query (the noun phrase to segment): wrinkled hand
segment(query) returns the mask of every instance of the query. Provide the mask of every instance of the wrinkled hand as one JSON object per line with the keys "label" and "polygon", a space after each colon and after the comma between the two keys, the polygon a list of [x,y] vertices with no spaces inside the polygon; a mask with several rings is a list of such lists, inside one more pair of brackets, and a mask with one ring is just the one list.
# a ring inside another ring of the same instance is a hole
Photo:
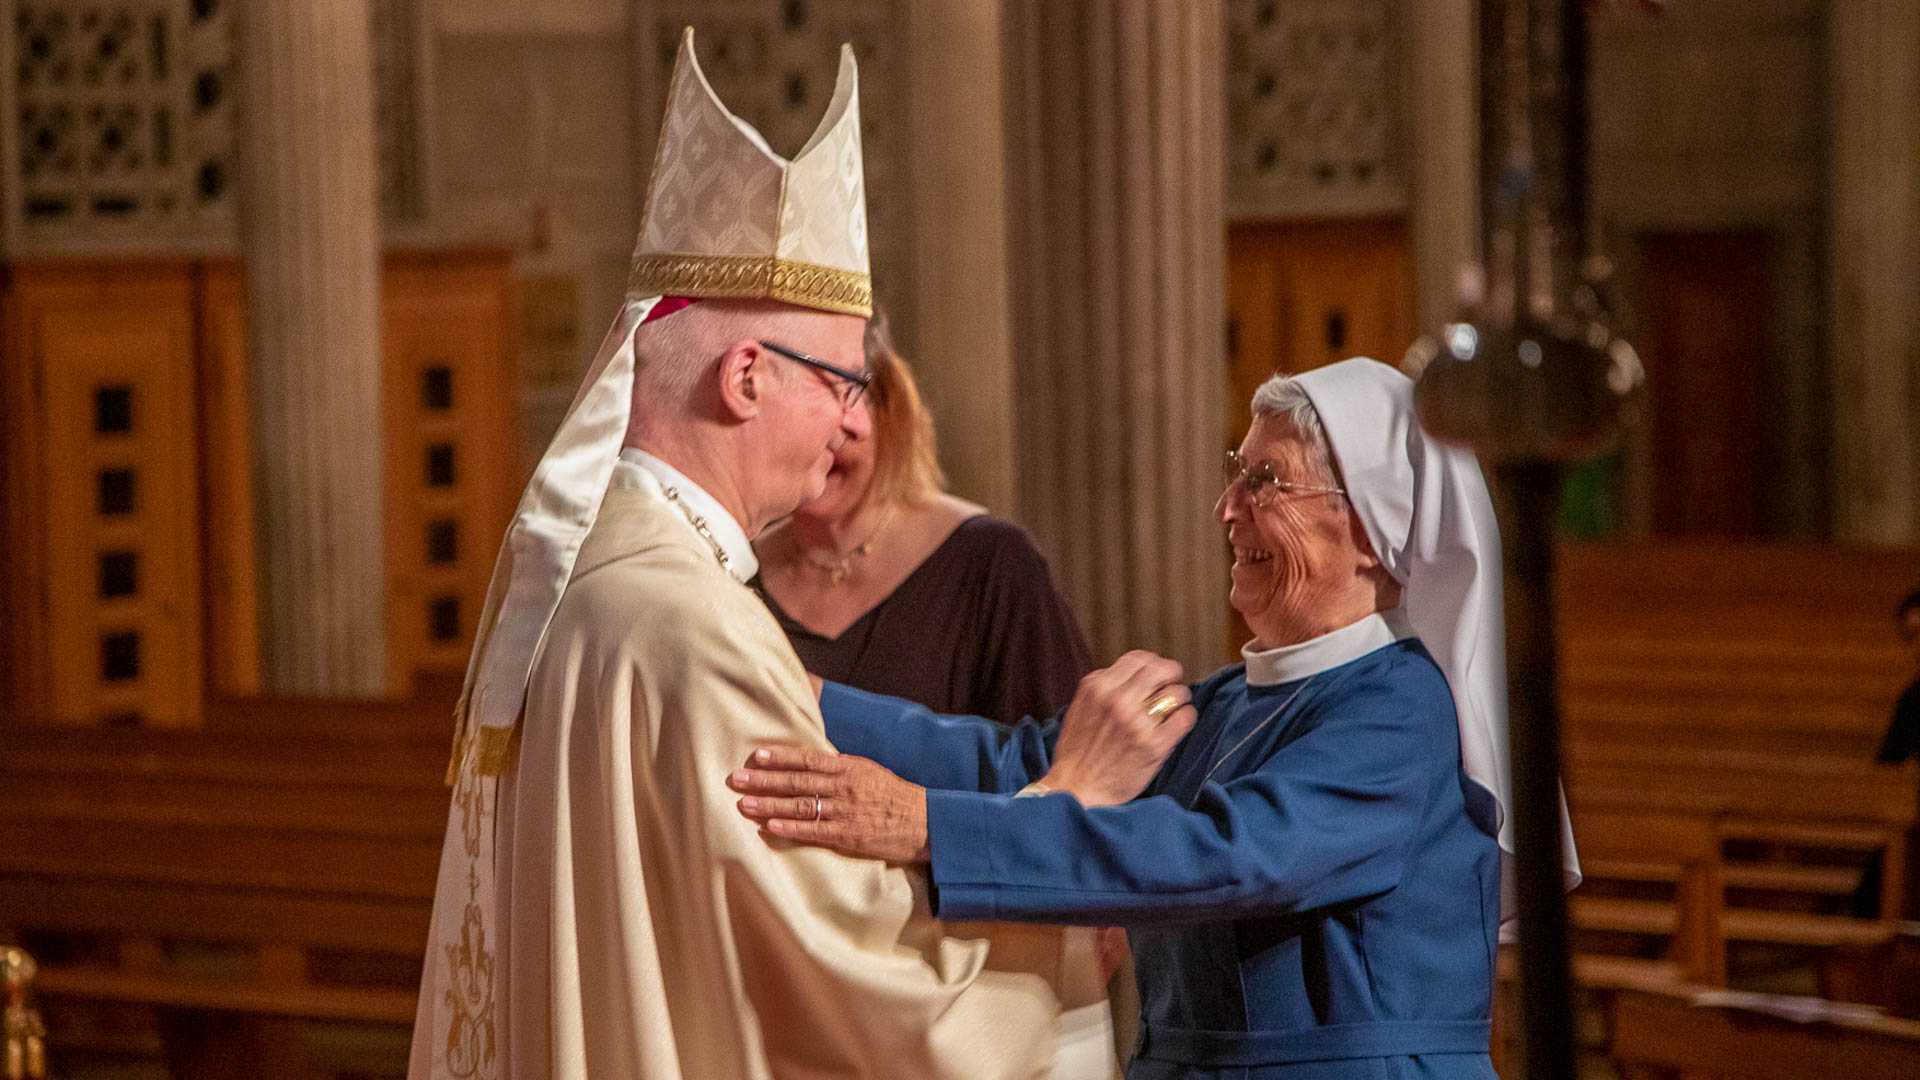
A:
{"label": "wrinkled hand", "polygon": [[930,860],[924,787],[905,781],[871,760],[855,756],[786,747],[763,747],[752,753],[745,767],[729,774],[728,785],[744,796],[738,802],[739,811],[774,835],[859,856],[899,863],[924,863]]}
{"label": "wrinkled hand", "polygon": [[[1197,720],[1180,663],[1138,649],[1122,656],[1110,667],[1086,675],[1067,710],[1055,749],[1053,766],[1042,782],[1052,789],[1071,792],[1086,806],[1116,805],[1132,799],[1150,782],[1162,763]],[[1161,719],[1147,714],[1149,700],[1170,693],[1181,706]]]}

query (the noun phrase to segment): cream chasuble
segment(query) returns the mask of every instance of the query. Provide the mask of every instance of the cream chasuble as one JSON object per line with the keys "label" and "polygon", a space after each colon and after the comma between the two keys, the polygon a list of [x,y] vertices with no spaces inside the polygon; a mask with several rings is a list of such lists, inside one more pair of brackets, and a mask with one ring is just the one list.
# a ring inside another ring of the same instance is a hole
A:
{"label": "cream chasuble", "polygon": [[[481,776],[472,756],[460,772],[431,940],[460,942],[429,955],[410,1076],[652,1080],[863,1077],[980,1079],[1053,1076],[1064,1008],[1098,1002],[1101,990],[1083,967],[1075,980],[1061,977],[1062,930],[1046,927],[994,928],[992,941],[959,935],[928,916],[918,873],[769,840],[738,813],[724,778],[762,743],[829,748],[810,683],[777,624],[753,591],[722,570],[713,550],[646,470],[620,462],[536,660],[518,741],[500,777]],[[475,911],[490,899],[496,940],[447,928],[481,925]],[[1058,985],[1076,980],[1078,995],[1063,1004]]]}

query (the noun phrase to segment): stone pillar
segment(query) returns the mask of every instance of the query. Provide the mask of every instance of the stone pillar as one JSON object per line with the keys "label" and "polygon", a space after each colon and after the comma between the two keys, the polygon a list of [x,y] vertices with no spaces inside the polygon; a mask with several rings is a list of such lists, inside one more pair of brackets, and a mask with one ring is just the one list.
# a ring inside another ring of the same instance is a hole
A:
{"label": "stone pillar", "polygon": [[1129,647],[1153,648],[1179,658],[1197,675],[1226,661],[1225,541],[1210,512],[1220,486],[1217,460],[1226,447],[1224,404],[1223,15],[1219,0],[1004,0],[1009,248],[1019,514],[1051,557],[1102,663]]}
{"label": "stone pillar", "polygon": [[[1431,334],[1456,315],[1458,279],[1462,268],[1477,261],[1477,158],[1478,152],[1476,24],[1474,0],[1406,0],[1404,8],[1410,39],[1411,188],[1409,206],[1418,333]],[[1398,357],[1381,357],[1397,364]]]}
{"label": "stone pillar", "polygon": [[910,153],[914,340],[909,355],[930,410],[938,419],[942,462],[954,492],[1005,514],[1015,513],[1015,409],[1009,333],[1006,201],[1001,89],[1000,0],[915,0],[905,8],[912,71]]}
{"label": "stone pillar", "polygon": [[377,696],[389,691],[384,605],[379,287],[380,275],[369,15],[366,0],[279,0],[244,5],[236,11],[240,122],[238,147],[241,245],[246,286],[264,688],[271,692]]}
{"label": "stone pillar", "polygon": [[1920,7],[1911,0],[1831,0],[1826,4],[1829,141],[1829,312],[1832,382],[1832,521],[1834,537],[1847,541],[1898,544],[1920,540],[1920,296],[1913,287],[1920,278]]}

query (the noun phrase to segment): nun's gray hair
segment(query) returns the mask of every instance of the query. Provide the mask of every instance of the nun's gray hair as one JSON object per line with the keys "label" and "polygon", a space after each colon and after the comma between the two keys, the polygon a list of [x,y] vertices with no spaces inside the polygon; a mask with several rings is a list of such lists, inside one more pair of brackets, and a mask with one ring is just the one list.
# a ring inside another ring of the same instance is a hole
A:
{"label": "nun's gray hair", "polygon": [[1252,415],[1256,421],[1263,417],[1275,419],[1289,424],[1312,449],[1326,479],[1332,486],[1344,488],[1345,484],[1319,415],[1310,398],[1291,375],[1276,374],[1261,384],[1254,393],[1251,404]]}

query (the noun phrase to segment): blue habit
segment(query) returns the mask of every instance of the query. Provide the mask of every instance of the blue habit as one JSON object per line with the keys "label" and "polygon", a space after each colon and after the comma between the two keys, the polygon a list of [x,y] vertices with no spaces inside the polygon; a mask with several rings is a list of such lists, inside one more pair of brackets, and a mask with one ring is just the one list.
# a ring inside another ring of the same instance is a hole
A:
{"label": "blue habit", "polygon": [[1192,688],[1200,719],[1139,798],[1123,806],[1088,809],[1065,793],[1015,799],[1011,794],[1046,773],[1061,718],[1004,725],[975,718],[938,716],[910,703],[828,684],[821,701],[830,740],[843,752],[868,757],[927,788],[933,910],[943,919],[1125,926],[1134,952],[1142,1009],[1141,1035],[1129,1080],[1428,1077],[1493,1078],[1487,1047],[1499,913],[1499,861],[1489,792],[1468,780],[1462,768],[1454,706],[1444,676],[1418,640],[1380,632],[1384,644],[1326,667],[1295,664],[1287,681],[1250,684],[1245,663],[1231,666]]}

